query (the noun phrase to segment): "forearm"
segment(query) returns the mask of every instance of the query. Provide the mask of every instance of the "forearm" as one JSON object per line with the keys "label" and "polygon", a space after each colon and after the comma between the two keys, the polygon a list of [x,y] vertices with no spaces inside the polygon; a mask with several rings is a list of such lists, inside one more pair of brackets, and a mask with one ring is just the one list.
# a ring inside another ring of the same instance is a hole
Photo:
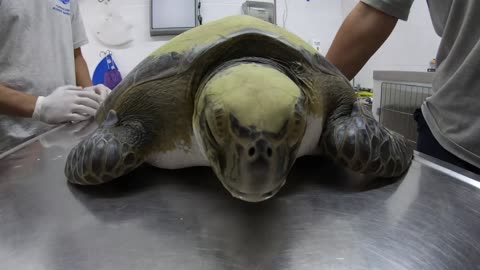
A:
{"label": "forearm", "polygon": [[89,73],[88,67],[85,60],[82,55],[81,52],[80,48],[76,49],[75,49],[74,53],[75,61],[75,69],[76,81],[78,86],[85,87],[92,86],[92,82]]}
{"label": "forearm", "polygon": [[20,92],[10,88],[4,85],[0,84],[0,114],[21,117],[31,118],[35,108],[37,97]]}
{"label": "forearm", "polygon": [[394,29],[398,19],[375,9],[361,2],[359,2],[345,20],[339,30],[326,56],[327,59],[333,64],[350,80],[355,76],[370,58],[386,40]]}

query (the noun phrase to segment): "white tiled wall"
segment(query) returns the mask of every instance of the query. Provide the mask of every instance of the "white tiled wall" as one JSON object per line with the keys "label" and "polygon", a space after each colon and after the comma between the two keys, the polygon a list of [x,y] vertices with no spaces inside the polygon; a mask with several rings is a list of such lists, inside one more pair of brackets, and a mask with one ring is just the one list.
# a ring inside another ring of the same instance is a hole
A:
{"label": "white tiled wall", "polygon": [[[91,74],[100,60],[99,51],[108,49],[113,52],[113,56],[121,72],[124,76],[139,62],[147,55],[170,39],[172,37],[151,37],[149,33],[149,18],[150,0],[111,0],[110,5],[123,16],[125,20],[132,24],[133,42],[125,46],[117,48],[106,47],[97,40],[93,33],[100,17],[102,5],[96,0],[79,0],[84,21],[90,41],[89,45],[83,46],[83,52],[88,64]],[[372,71],[376,69],[392,69],[425,70],[430,59],[434,57],[439,38],[435,36],[425,1],[416,0],[408,23],[400,22],[390,39],[386,43],[368,63],[356,78],[356,83],[360,83],[364,86],[373,86]],[[320,40],[322,53],[326,53],[337,31],[345,17],[358,0],[277,0],[277,24],[298,35],[309,42],[313,39]],[[204,23],[230,15],[241,14],[241,5],[245,0],[202,0],[202,15],[204,19]],[[285,23],[283,19],[286,11],[288,11]]]}

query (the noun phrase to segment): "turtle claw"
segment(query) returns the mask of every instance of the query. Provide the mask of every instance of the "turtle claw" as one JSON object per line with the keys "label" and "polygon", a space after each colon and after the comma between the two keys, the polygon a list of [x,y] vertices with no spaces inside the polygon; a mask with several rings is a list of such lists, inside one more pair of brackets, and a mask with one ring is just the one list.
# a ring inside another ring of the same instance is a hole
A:
{"label": "turtle claw", "polygon": [[322,140],[322,147],[325,154],[342,165],[353,171],[367,175],[382,177],[396,177],[401,175],[409,168],[413,154],[413,150],[404,137],[381,126],[373,117],[370,111],[365,108],[363,104],[358,101],[353,104],[350,115],[341,116],[329,121]]}
{"label": "turtle claw", "polygon": [[95,132],[75,146],[68,155],[65,167],[65,175],[70,183],[82,185],[96,185],[105,183],[128,173],[139,166],[144,161],[143,156],[139,154],[145,138],[141,125],[135,124],[134,125],[112,126],[101,126]]}

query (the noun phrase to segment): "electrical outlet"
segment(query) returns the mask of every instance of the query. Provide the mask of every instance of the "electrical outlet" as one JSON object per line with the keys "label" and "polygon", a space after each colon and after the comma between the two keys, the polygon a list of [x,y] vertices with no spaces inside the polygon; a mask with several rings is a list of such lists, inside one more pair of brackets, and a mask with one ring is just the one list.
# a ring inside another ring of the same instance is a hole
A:
{"label": "electrical outlet", "polygon": [[321,43],[319,39],[312,39],[310,42],[310,43],[318,52],[322,54],[322,52]]}

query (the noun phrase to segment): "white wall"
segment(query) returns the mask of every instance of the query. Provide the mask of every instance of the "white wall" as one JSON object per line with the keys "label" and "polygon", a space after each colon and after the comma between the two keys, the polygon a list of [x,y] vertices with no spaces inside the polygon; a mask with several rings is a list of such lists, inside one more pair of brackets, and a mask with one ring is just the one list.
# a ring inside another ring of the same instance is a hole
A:
{"label": "white wall", "polygon": [[101,59],[99,55],[100,51],[109,49],[113,53],[113,57],[123,76],[125,76],[139,62],[146,56],[163,44],[170,38],[166,37],[150,37],[149,30],[150,25],[149,22],[150,17],[149,12],[149,0],[111,0],[110,4],[114,10],[123,16],[126,21],[133,25],[132,31],[134,40],[127,45],[119,48],[114,48],[105,46],[97,40],[94,34],[95,28],[98,24],[98,20],[103,17],[103,4],[99,4],[97,0],[80,0],[80,6],[83,19],[89,40],[89,44],[81,48],[89,68],[90,74],[92,75],[96,66]]}
{"label": "white wall", "polygon": [[[367,87],[373,87],[372,74],[374,70],[382,69],[393,70],[412,70],[425,71],[429,62],[435,56],[439,38],[434,34],[425,0],[418,0],[413,5],[409,21],[399,23],[389,39],[384,45],[355,78],[355,82]],[[96,38],[93,32],[102,12],[102,5],[96,0],[80,0],[80,6],[90,43],[82,48],[91,74],[100,60],[99,51],[108,49],[113,52],[113,56],[121,72],[124,76],[146,56],[169,40],[172,37],[151,37],[149,33],[149,20],[150,0],[111,0],[109,5],[133,25],[132,31],[134,40],[129,44],[120,48],[113,48],[102,45]],[[358,0],[277,0],[277,24],[298,35],[309,42],[313,39],[320,40],[322,53],[325,54],[330,46],[337,31],[345,17]],[[241,14],[241,5],[245,0],[202,0],[202,15],[204,19],[204,23],[230,15]],[[285,24],[283,18],[285,11],[288,11]]]}
{"label": "white wall", "polygon": [[[342,1],[336,0],[312,0],[308,1],[304,0],[277,0],[277,24],[298,35],[309,43],[313,39],[318,39],[321,43],[321,53],[325,55],[328,48],[329,48],[338,29],[343,20],[342,7]],[[287,11],[287,16],[285,26],[283,23],[283,16],[285,11]]]}

